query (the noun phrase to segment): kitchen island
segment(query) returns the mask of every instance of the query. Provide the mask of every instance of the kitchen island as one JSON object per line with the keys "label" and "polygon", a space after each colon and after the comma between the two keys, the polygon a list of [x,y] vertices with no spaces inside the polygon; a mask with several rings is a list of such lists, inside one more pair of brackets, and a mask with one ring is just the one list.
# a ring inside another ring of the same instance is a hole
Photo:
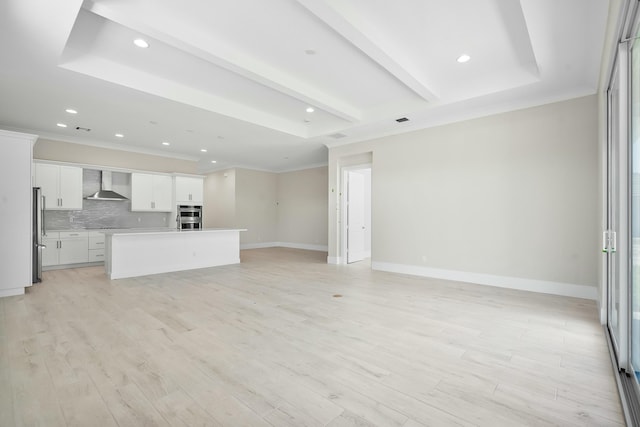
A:
{"label": "kitchen island", "polygon": [[136,230],[105,230],[105,270],[110,279],[118,279],[153,274],[187,270],[239,263],[239,233],[247,229],[206,229],[191,231],[180,231],[173,229],[163,229],[147,230],[140,229]]}

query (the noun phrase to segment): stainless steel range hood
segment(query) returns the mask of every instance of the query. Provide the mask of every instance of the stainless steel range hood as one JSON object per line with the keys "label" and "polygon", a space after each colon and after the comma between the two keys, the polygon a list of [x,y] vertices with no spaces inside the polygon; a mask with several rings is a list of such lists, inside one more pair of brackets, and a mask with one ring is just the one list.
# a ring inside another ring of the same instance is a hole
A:
{"label": "stainless steel range hood", "polygon": [[100,200],[117,201],[121,201],[128,200],[127,198],[117,193],[112,190],[112,171],[101,171],[101,189],[92,195],[85,198],[85,199],[90,200]]}

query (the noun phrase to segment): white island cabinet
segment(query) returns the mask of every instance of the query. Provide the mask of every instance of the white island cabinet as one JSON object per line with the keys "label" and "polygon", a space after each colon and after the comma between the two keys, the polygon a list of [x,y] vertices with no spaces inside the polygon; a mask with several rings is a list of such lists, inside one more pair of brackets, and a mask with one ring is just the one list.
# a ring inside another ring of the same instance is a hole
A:
{"label": "white island cabinet", "polygon": [[246,229],[206,229],[194,231],[180,231],[172,229],[156,230],[105,230],[105,270],[110,279],[118,279],[153,274],[187,270],[240,263],[239,248],[239,233]]}
{"label": "white island cabinet", "polygon": [[172,177],[169,175],[149,174],[143,173],[131,173],[131,211],[138,211],[172,212]]}

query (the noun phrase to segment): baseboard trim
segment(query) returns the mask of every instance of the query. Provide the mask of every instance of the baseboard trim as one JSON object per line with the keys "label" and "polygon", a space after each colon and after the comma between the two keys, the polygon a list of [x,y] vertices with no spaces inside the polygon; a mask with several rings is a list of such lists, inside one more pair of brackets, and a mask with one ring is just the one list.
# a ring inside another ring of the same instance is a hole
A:
{"label": "baseboard trim", "polygon": [[441,269],[427,267],[381,262],[372,262],[372,269],[377,270],[397,273],[455,281],[472,283],[482,285],[513,289],[549,294],[573,297],[593,300],[597,300],[597,288],[590,286],[566,283],[492,275]]}
{"label": "baseboard trim", "polygon": [[328,256],[327,259],[327,263],[330,264],[334,265],[338,265],[342,264],[342,258],[340,257],[336,257]]}
{"label": "baseboard trim", "polygon": [[0,290],[0,298],[5,297],[21,295],[25,294],[25,288],[23,287],[21,288],[14,288],[10,289]]}
{"label": "baseboard trim", "polygon": [[240,244],[240,250],[251,249],[260,249],[265,248],[278,247],[277,242],[261,242],[259,243],[252,243]]}
{"label": "baseboard trim", "polygon": [[276,242],[278,246],[283,247],[299,249],[307,250],[324,252],[328,252],[328,246],[326,245],[307,244],[301,243],[280,242]]}
{"label": "baseboard trim", "polygon": [[57,265],[46,266],[42,267],[42,271],[48,271],[65,269],[78,268],[96,266],[104,265],[104,261],[98,261],[96,262],[91,262],[71,264]]}
{"label": "baseboard trim", "polygon": [[248,249],[255,249],[275,247],[282,247],[298,249],[317,251],[324,252],[328,252],[328,245],[320,245],[300,243],[282,242],[264,242],[262,243],[255,243],[241,244],[240,247],[241,250]]}

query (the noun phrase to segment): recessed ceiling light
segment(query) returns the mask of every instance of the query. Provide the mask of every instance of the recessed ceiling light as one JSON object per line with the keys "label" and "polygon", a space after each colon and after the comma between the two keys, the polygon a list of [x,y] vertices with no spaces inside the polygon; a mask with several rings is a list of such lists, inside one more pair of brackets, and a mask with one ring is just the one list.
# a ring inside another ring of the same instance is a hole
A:
{"label": "recessed ceiling light", "polygon": [[309,106],[306,110],[307,113],[313,113],[315,111],[314,108],[310,107]]}
{"label": "recessed ceiling light", "polygon": [[215,163],[214,164],[218,162],[215,160],[211,160],[211,163]]}
{"label": "recessed ceiling light", "polygon": [[62,128],[66,128],[67,126],[66,124],[62,123],[57,123],[57,126]]}
{"label": "recessed ceiling light", "polygon": [[70,114],[77,114],[77,111],[73,109],[69,109],[71,108],[65,110],[65,111]]}
{"label": "recessed ceiling light", "polygon": [[207,152],[207,149],[202,149],[199,151],[203,152]]}
{"label": "recessed ceiling light", "polygon": [[116,132],[115,137],[122,138],[124,137],[124,135],[119,133],[117,133]]}
{"label": "recessed ceiling light", "polygon": [[460,63],[464,63],[468,62],[471,58],[470,56],[466,54],[462,54],[457,58],[457,62]]}
{"label": "recessed ceiling light", "polygon": [[144,48],[148,48],[149,46],[148,41],[147,43],[144,39],[138,38],[139,39],[135,39],[133,42],[137,47]]}
{"label": "recessed ceiling light", "polygon": [[162,145],[168,146],[171,144],[168,142],[162,142]]}

